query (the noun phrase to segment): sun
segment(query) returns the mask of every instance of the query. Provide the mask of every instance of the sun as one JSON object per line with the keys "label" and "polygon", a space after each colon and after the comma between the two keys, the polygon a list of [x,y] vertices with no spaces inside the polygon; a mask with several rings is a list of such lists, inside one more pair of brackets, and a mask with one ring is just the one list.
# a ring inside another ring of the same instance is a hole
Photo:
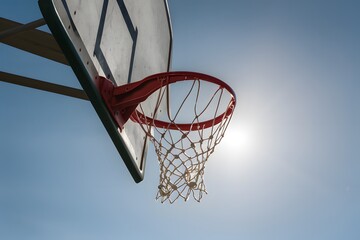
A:
{"label": "sun", "polygon": [[231,127],[228,128],[226,133],[221,143],[221,148],[228,153],[234,154],[239,157],[244,157],[249,156],[255,153],[256,149],[255,148],[255,130],[253,126],[245,124],[239,123],[235,123],[233,122]]}

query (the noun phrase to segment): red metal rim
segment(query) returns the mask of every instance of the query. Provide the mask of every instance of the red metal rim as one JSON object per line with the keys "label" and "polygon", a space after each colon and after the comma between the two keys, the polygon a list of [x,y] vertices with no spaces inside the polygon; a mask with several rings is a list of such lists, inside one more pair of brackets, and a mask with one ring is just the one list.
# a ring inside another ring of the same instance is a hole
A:
{"label": "red metal rim", "polygon": [[144,123],[144,119],[146,119],[146,123],[156,127],[161,128],[176,130],[181,130],[188,131],[208,128],[218,124],[231,116],[234,110],[236,103],[236,96],[234,90],[227,84],[219,79],[212,76],[200,73],[194,72],[181,72],[167,72],[155,74],[148,77],[143,81],[156,79],[163,78],[167,80],[163,86],[171,84],[177,82],[182,81],[197,80],[209,82],[220,86],[218,87],[226,89],[231,96],[228,106],[224,112],[213,119],[206,120],[206,121],[190,123],[175,123],[158,120],[144,115],[137,110],[132,114],[131,119],[139,123]]}

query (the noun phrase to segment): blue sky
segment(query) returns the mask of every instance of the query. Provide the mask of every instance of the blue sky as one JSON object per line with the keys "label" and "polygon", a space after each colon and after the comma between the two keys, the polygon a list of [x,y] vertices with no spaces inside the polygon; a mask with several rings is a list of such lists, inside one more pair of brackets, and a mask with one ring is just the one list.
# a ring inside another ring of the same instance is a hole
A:
{"label": "blue sky", "polygon": [[[217,76],[233,86],[238,98],[237,109],[226,136],[208,162],[205,179],[208,192],[200,204],[194,201],[170,205],[154,200],[158,182],[158,168],[154,149],[150,148],[147,162],[145,180],[139,184],[134,183],[90,103],[57,95],[16,86],[0,82],[0,239],[7,239],[255,239],[293,240],[302,239],[360,239],[360,233],[360,94],[360,18],[358,1],[255,1],[169,0],[174,34],[172,70],[186,70],[202,72]],[[0,48],[0,70],[73,87],[80,87],[70,68],[12,48],[2,44]],[[25,23],[42,17],[36,1],[5,0],[1,3],[0,16]]]}

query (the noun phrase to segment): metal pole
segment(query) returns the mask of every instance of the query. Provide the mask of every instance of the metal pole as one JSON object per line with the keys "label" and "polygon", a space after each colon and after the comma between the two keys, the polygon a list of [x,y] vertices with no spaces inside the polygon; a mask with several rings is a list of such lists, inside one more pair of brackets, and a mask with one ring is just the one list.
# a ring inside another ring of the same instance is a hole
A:
{"label": "metal pole", "polygon": [[46,25],[46,23],[44,19],[43,18],[32,22],[25,24],[0,32],[0,40],[10,37],[18,33],[34,29],[44,25]]}
{"label": "metal pole", "polygon": [[42,81],[25,77],[12,74],[0,71],[0,81],[1,81],[14,84],[32,88],[45,91],[63,95],[72,97],[84,100],[89,100],[86,94],[83,90],[78,89],[60,85]]}

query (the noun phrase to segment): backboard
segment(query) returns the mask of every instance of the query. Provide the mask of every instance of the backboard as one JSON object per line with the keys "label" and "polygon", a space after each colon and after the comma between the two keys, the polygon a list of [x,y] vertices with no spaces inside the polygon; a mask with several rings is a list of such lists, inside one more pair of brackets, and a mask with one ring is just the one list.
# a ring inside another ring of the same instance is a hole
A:
{"label": "backboard", "polygon": [[[140,80],[155,73],[169,71],[171,62],[172,34],[168,5],[166,0],[45,0],[39,0],[39,5],[43,15],[52,33],[57,41],[110,136],[135,181],[140,182],[144,176],[144,170],[148,141],[146,136],[137,123],[129,121],[125,124],[124,129],[120,130],[114,121],[99,93],[97,84],[95,80],[96,76],[103,76],[111,80],[115,86],[119,86]],[[146,103],[149,109],[153,109],[152,105],[156,100],[151,98]]]}

